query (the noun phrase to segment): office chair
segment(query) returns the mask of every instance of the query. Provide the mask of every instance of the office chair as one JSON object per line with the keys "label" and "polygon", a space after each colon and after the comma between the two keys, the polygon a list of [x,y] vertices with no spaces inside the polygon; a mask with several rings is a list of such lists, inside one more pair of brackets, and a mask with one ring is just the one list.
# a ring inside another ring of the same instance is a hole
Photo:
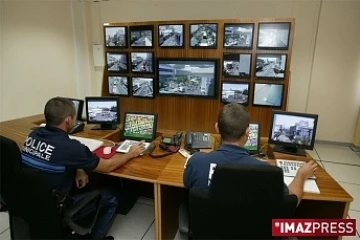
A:
{"label": "office chair", "polygon": [[1,175],[1,194],[8,208],[10,224],[11,239],[71,239],[75,237],[72,233],[76,233],[79,235],[84,235],[90,232],[95,222],[99,209],[93,214],[94,218],[91,219],[89,224],[85,227],[73,221],[71,218],[87,204],[93,201],[99,206],[101,199],[101,195],[99,191],[92,191],[81,201],[75,205],[71,205],[63,212],[59,211],[63,204],[54,200],[54,192],[44,180],[39,170],[30,168],[22,168],[22,162],[20,150],[15,142],[5,137],[0,136],[0,151],[1,167],[0,171]]}
{"label": "office chair", "polygon": [[179,212],[179,230],[181,239],[281,239],[272,237],[272,219],[279,218],[289,218],[293,216],[295,212],[297,201],[297,197],[293,195],[284,196],[284,186],[282,169],[268,165],[239,165],[218,165],[213,174],[210,188],[208,192],[196,189],[191,189],[189,195],[189,207],[182,205]]}

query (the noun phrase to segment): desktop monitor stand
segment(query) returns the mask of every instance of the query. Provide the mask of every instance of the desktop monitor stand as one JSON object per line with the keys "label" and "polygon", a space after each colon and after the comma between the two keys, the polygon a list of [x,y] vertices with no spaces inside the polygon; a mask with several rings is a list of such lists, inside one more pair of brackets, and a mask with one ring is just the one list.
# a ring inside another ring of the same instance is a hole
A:
{"label": "desktop monitor stand", "polygon": [[306,156],[306,151],[303,149],[295,147],[287,147],[280,145],[275,145],[273,149],[274,152],[279,152],[288,154],[293,155]]}
{"label": "desktop monitor stand", "polygon": [[118,127],[117,126],[116,124],[98,124],[100,125],[96,125],[90,130],[114,130]]}

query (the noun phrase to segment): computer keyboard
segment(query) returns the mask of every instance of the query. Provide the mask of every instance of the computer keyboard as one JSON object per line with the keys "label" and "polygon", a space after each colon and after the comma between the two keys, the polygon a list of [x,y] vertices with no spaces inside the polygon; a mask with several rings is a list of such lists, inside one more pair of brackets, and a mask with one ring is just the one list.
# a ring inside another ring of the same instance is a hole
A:
{"label": "computer keyboard", "polygon": [[139,143],[138,141],[130,140],[126,140],[119,148],[119,150],[125,151],[133,145]]}
{"label": "computer keyboard", "polygon": [[[284,174],[284,176],[293,177],[295,177],[296,174],[299,168],[300,168],[307,162],[301,161],[287,160],[281,159],[277,159],[276,161],[276,165],[282,169]],[[314,175],[309,178],[316,178],[315,175]]]}
{"label": "computer keyboard", "polygon": [[103,145],[103,141],[98,140],[94,139],[86,138],[82,137],[78,137],[70,135],[69,134],[69,138],[72,139],[78,140],[81,143],[88,147],[92,152],[94,151]]}

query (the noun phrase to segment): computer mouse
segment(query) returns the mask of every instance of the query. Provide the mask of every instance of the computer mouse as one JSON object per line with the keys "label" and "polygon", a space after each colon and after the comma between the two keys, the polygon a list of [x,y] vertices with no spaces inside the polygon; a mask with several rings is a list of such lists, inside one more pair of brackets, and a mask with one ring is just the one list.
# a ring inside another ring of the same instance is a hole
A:
{"label": "computer mouse", "polygon": [[45,127],[46,125],[46,123],[42,123],[41,122],[40,127]]}
{"label": "computer mouse", "polygon": [[112,147],[104,147],[103,150],[103,154],[110,154],[112,150]]}

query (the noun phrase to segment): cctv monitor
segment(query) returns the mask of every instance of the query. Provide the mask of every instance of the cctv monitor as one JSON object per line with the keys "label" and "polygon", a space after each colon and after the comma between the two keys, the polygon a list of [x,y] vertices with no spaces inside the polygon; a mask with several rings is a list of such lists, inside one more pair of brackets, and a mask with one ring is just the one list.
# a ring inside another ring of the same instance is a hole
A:
{"label": "cctv monitor", "polygon": [[156,138],[157,122],[157,114],[150,113],[130,112],[126,112],[124,115],[124,120],[123,125],[124,125],[122,133],[122,139],[125,140],[127,139],[132,140],[145,140],[146,142],[150,142]]}
{"label": "cctv monitor", "polygon": [[217,48],[217,27],[218,27],[216,23],[212,23],[208,24],[190,24],[190,47],[195,48]]}
{"label": "cctv monitor", "polygon": [[130,46],[134,48],[134,47],[145,48],[152,48],[153,46],[153,35],[154,29],[153,25],[146,25],[144,26],[130,26]]}
{"label": "cctv monitor", "polygon": [[249,134],[248,139],[244,147],[248,150],[250,154],[258,154],[260,150],[260,124],[256,122],[250,122],[249,126],[250,130]]}
{"label": "cctv monitor", "polygon": [[224,26],[224,47],[227,48],[252,49],[254,23],[225,23]]}
{"label": "cctv monitor", "polygon": [[272,111],[272,118],[270,127],[269,138],[269,144],[275,144],[273,151],[285,153],[295,155],[306,156],[305,149],[309,150],[313,150],[315,140],[316,132],[317,127],[318,115],[314,114],[280,111]]}
{"label": "cctv monitor", "polygon": [[129,81],[127,76],[108,76],[108,80],[109,94],[112,95],[125,96],[129,96]]}
{"label": "cctv monitor", "polygon": [[282,84],[277,84],[255,83],[254,87],[253,102],[253,106],[274,107],[281,108],[282,104],[283,95],[284,89],[284,85]]}
{"label": "cctv monitor", "polygon": [[134,73],[144,73],[142,74],[149,73],[153,73],[153,52],[131,52],[131,71]]}
{"label": "cctv monitor", "polygon": [[83,110],[84,100],[71,98],[65,98],[72,101],[75,107],[76,112],[75,117],[77,121],[82,121],[82,114]]}
{"label": "cctv monitor", "polygon": [[158,59],[157,65],[158,77],[157,85],[158,84],[157,89],[160,95],[196,96],[199,97],[215,98],[217,96],[218,74],[217,70],[218,68],[218,59],[176,59],[164,58],[162,59]]}
{"label": "cctv monitor", "polygon": [[91,129],[93,130],[113,130],[117,128],[117,124],[121,123],[120,122],[119,113],[119,97],[86,97],[85,99],[86,105],[87,124],[98,124]]}
{"label": "cctv monitor", "polygon": [[223,58],[223,76],[230,77],[245,78],[249,78],[250,76],[251,55],[251,54],[230,53],[224,53]]}
{"label": "cctv monitor", "polygon": [[163,25],[159,25],[158,27],[159,43],[159,47],[178,48],[183,47],[184,45],[184,24],[165,24]]}
{"label": "cctv monitor", "polygon": [[249,83],[223,81],[222,84],[221,98],[221,102],[225,104],[232,103],[238,103],[244,105],[248,105],[249,93]]}

